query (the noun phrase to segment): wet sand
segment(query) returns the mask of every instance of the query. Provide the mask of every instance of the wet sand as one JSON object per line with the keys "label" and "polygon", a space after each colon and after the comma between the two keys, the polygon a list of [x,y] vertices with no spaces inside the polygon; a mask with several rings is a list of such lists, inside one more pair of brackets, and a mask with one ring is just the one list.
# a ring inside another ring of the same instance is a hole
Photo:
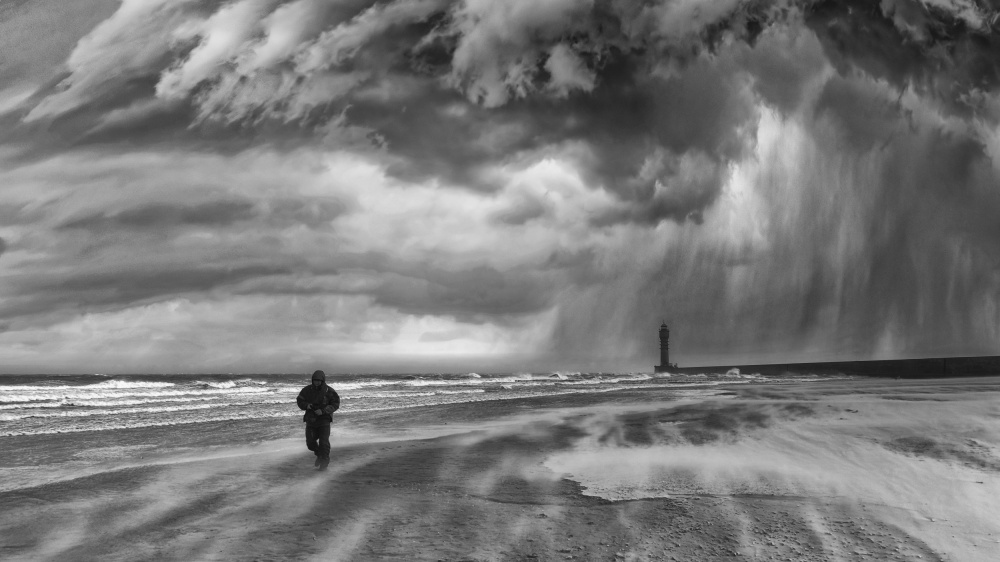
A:
{"label": "wet sand", "polygon": [[100,444],[79,450],[88,437],[75,434],[3,439],[6,460],[0,462],[0,560],[955,560],[997,560],[1000,546],[1000,378],[907,381],[877,380],[730,386],[722,396],[677,402],[665,391],[628,391],[440,406],[339,416],[333,428],[333,461],[328,472],[316,472],[298,437],[302,426],[294,419],[122,431],[99,436]]}

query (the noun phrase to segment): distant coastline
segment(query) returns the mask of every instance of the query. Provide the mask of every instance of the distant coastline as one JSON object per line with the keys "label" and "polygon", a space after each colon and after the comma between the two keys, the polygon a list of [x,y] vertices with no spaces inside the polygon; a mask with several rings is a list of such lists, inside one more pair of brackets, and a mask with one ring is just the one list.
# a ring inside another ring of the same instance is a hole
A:
{"label": "distant coastline", "polygon": [[785,373],[841,374],[873,377],[912,378],[951,378],[955,377],[1000,375],[1000,356],[977,356],[973,357],[956,357],[886,360],[827,362],[756,364],[745,365],[741,364],[671,368],[670,372],[688,374],[711,372],[725,372],[731,369],[738,369],[743,373],[757,373],[765,375],[778,375]]}

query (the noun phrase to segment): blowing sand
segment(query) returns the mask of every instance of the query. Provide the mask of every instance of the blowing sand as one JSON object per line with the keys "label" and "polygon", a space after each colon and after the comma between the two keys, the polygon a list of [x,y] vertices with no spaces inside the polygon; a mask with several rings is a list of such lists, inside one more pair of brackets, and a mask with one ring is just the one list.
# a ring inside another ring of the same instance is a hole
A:
{"label": "blowing sand", "polygon": [[77,434],[3,438],[0,478],[0,560],[918,560],[991,561],[1000,559],[1000,377],[925,381],[874,380],[733,386],[705,399],[676,401],[668,390],[627,391],[427,407],[337,416],[333,431],[333,461],[327,472],[316,472],[300,440],[301,424],[289,419],[254,425],[234,422],[124,431],[95,438]]}

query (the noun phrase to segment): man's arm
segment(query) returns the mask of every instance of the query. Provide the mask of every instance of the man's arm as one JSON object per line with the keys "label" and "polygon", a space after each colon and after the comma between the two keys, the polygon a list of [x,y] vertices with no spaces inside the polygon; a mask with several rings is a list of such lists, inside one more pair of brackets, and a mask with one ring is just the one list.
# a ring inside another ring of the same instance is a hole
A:
{"label": "man's arm", "polygon": [[328,387],[328,390],[326,394],[327,404],[323,409],[324,413],[331,414],[338,410],[340,405],[340,398],[336,391],[332,387]]}
{"label": "man's arm", "polygon": [[310,409],[311,404],[304,398],[305,389],[302,389],[297,397],[297,406],[302,410],[306,410]]}

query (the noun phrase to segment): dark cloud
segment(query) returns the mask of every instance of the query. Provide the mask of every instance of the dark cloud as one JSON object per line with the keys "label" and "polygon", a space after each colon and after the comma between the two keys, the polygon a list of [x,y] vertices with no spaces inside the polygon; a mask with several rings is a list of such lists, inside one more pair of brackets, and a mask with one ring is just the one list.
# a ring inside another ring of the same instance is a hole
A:
{"label": "dark cloud", "polygon": [[226,226],[238,221],[253,219],[256,215],[253,203],[246,201],[216,201],[195,205],[180,205],[159,203],[126,210],[109,216],[100,213],[70,220],[60,225],[60,229],[82,229],[98,231],[129,229],[160,229],[177,226]]}
{"label": "dark cloud", "polygon": [[[489,166],[531,157],[539,151],[577,147],[579,169],[593,186],[606,189],[634,208],[605,223],[632,217],[647,224],[667,219],[682,221],[704,209],[718,194],[723,170],[729,161],[742,155],[749,139],[731,135],[733,130],[748,127],[755,116],[750,99],[741,95],[736,78],[704,58],[672,77],[646,76],[623,55],[617,62],[608,61],[599,73],[594,91],[557,100],[543,97],[513,100],[499,108],[483,108],[453,94],[442,96],[430,89],[387,111],[381,103],[361,100],[348,111],[350,121],[378,133],[390,153],[399,158],[389,169],[398,176],[416,180],[438,176],[460,185],[494,188],[487,173]],[[681,170],[696,161],[702,170]]]}
{"label": "dark cloud", "polygon": [[[84,142],[150,141],[193,136],[201,141],[242,142],[254,137],[274,142],[284,135],[307,143],[316,127],[348,128],[365,134],[372,150],[387,151],[390,172],[407,179],[438,178],[466,187],[494,189],[489,167],[569,146],[580,146],[579,164],[595,188],[608,189],[634,209],[600,220],[681,221],[698,215],[719,194],[721,170],[743,153],[748,139],[729,134],[753,124],[752,100],[741,93],[739,76],[714,60],[714,51],[734,39],[752,42],[781,11],[759,2],[729,2],[702,12],[652,1],[634,5],[601,1],[589,7],[568,1],[542,6],[526,2],[515,12],[462,2],[426,1],[376,4],[357,2],[334,9],[322,3],[291,3],[250,18],[246,3],[119,12],[80,44],[70,75],[39,97],[27,120],[49,119],[64,137]],[[140,51],[99,57],[117,41],[133,41],[137,30],[147,30],[150,39]],[[175,30],[184,17],[206,18],[188,42],[176,41]],[[677,162],[696,155],[707,168],[694,179],[677,175]]]}
{"label": "dark cloud", "polygon": [[373,293],[376,302],[412,314],[449,314],[465,320],[503,315],[517,315],[542,311],[550,306],[553,289],[552,285],[535,276],[509,272],[501,272],[489,266],[457,271],[446,271],[434,269],[411,272],[416,275],[389,275]]}
{"label": "dark cloud", "polygon": [[843,149],[865,152],[885,145],[904,132],[908,132],[905,109],[895,99],[887,99],[883,93],[872,89],[872,84],[859,82],[839,77],[834,77],[826,83],[814,108],[819,118],[828,117],[835,121],[843,135]]}
{"label": "dark cloud", "polygon": [[38,221],[44,216],[44,212],[40,208],[40,206],[30,205],[23,203],[0,203],[0,224],[8,226],[29,225]]}
{"label": "dark cloud", "polygon": [[[231,150],[257,141],[310,143],[317,130],[342,145],[346,134],[328,134],[330,129],[351,131],[352,143],[386,155],[390,173],[408,180],[439,178],[456,185],[489,190],[497,188],[490,168],[559,151],[574,150],[579,167],[592,186],[616,194],[626,208],[597,218],[597,224],[695,220],[717,198],[728,165],[746,153],[756,113],[743,76],[728,55],[720,56],[733,42],[754,45],[767,27],[790,16],[787,4],[730,1],[698,8],[661,2],[521,3],[518,10],[501,10],[488,5],[426,0],[422,2],[354,3],[336,6],[313,2],[283,3],[252,16],[247,3],[190,5],[120,11],[80,43],[68,76],[37,97],[27,120],[48,119],[64,142],[194,142]],[[763,94],[786,105],[793,102],[796,76],[783,75],[761,55],[755,68]],[[140,30],[150,36],[141,49],[125,54],[113,45],[135,41]],[[190,41],[176,39],[183,18],[202,18],[203,24],[186,27]],[[701,169],[681,171],[696,160]]]}
{"label": "dark cloud", "polygon": [[[386,254],[369,252],[362,254],[336,253],[329,256],[320,264],[315,264],[293,276],[278,275],[246,280],[232,290],[235,294],[290,295],[344,294],[370,297],[375,303],[406,314],[423,315],[448,315],[465,322],[502,321],[503,316],[517,316],[544,311],[552,305],[558,275],[523,271],[500,271],[492,267],[482,266],[460,269],[444,269],[424,264],[404,262]],[[364,283],[345,283],[337,276],[361,273],[368,281]]]}
{"label": "dark cloud", "polygon": [[[0,83],[5,87],[24,85],[36,86],[62,70],[62,65],[78,41],[97,24],[112,14],[118,6],[116,0],[82,0],[78,2],[67,3],[54,0],[29,1],[21,0],[9,0],[0,4],[0,53],[3,53],[4,64],[0,66]],[[23,48],[30,43],[32,48]]]}
{"label": "dark cloud", "polygon": [[290,270],[287,266],[267,265],[223,266],[219,265],[208,265],[192,269],[166,268],[158,270],[145,269],[130,271],[102,272],[86,273],[43,286],[51,290],[76,292],[80,297],[81,302],[89,304],[125,303],[139,301],[150,298],[194,292],[203,292],[248,278],[269,275],[289,274]]}
{"label": "dark cloud", "polygon": [[134,305],[160,301],[172,297],[206,293],[250,279],[273,275],[289,275],[293,270],[287,265],[272,264],[175,266],[163,263],[153,267],[147,265],[142,267],[82,270],[58,279],[42,279],[28,275],[11,276],[11,284],[20,287],[23,297],[8,299],[0,306],[0,317],[9,318],[37,315],[47,315],[53,311],[62,311],[61,316],[48,319],[46,324],[83,312],[97,312],[122,309]]}
{"label": "dark cloud", "polygon": [[764,102],[785,114],[794,113],[805,98],[807,85],[818,77],[827,63],[820,44],[815,35],[789,25],[771,27],[763,32],[753,47],[742,48],[737,54],[742,68],[752,76],[754,90]]}
{"label": "dark cloud", "polygon": [[501,223],[509,225],[522,225],[534,219],[545,216],[547,209],[544,203],[537,198],[523,198],[510,207],[502,210],[494,215],[494,219]]}
{"label": "dark cloud", "polygon": [[277,198],[262,205],[261,214],[265,216],[268,222],[275,226],[282,227],[300,225],[315,229],[327,226],[335,219],[347,212],[347,206],[343,201],[330,199],[316,198]]}
{"label": "dark cloud", "polygon": [[[695,8],[664,2],[597,2],[588,8],[567,1],[509,11],[465,3],[428,0],[414,3],[282,3],[251,17],[244,4],[207,4],[115,15],[84,45],[70,76],[36,101],[35,115],[52,114],[67,135],[102,142],[184,135],[220,142],[300,136],[327,124],[362,132],[373,150],[388,150],[391,172],[408,179],[439,177],[462,186],[492,188],[488,167],[574,143],[586,148],[578,163],[595,184],[646,210],[635,209],[620,216],[643,221],[695,217],[715,200],[724,168],[744,153],[751,139],[732,132],[751,134],[755,113],[740,73],[725,53],[735,44],[747,44],[745,60],[759,95],[784,110],[794,109],[815,62],[774,45],[800,9],[831,59],[845,73],[850,66],[886,79],[899,88],[914,87],[958,104],[959,93],[996,86],[998,74],[989,8],[983,6],[979,28],[967,13],[904,0],[875,5],[864,1],[780,3],[730,1]],[[111,74],[97,56],[114,38],[126,39],[145,28],[160,41],[134,55],[116,54],[128,70]],[[698,152],[717,167],[692,185],[659,163]],[[205,18],[187,42],[168,39],[185,16]],[[676,195],[654,197],[657,183]],[[230,35],[212,35],[228,24]],[[101,88],[84,89],[92,81]]]}
{"label": "dark cloud", "polygon": [[860,0],[817,2],[808,12],[807,23],[822,43],[832,63],[844,74],[856,70],[887,81],[899,90],[912,89],[920,94],[932,97],[956,113],[967,115],[977,108],[968,106],[968,93],[979,90],[995,90],[1000,83],[1000,62],[994,54],[1000,51],[998,6],[993,2],[971,3],[975,8],[961,9],[960,3],[955,3],[955,12],[939,4],[907,0],[886,1],[877,4]]}
{"label": "dark cloud", "polygon": [[110,215],[103,213],[94,213],[81,217],[68,220],[57,226],[60,230],[79,229],[100,232],[115,232],[123,230],[159,230],[178,227],[199,227],[222,228],[255,220],[264,221],[275,227],[301,225],[311,228],[319,228],[329,223],[345,211],[345,204],[337,200],[276,198],[258,204],[248,200],[223,200],[190,205],[167,203],[154,203],[121,211]]}

